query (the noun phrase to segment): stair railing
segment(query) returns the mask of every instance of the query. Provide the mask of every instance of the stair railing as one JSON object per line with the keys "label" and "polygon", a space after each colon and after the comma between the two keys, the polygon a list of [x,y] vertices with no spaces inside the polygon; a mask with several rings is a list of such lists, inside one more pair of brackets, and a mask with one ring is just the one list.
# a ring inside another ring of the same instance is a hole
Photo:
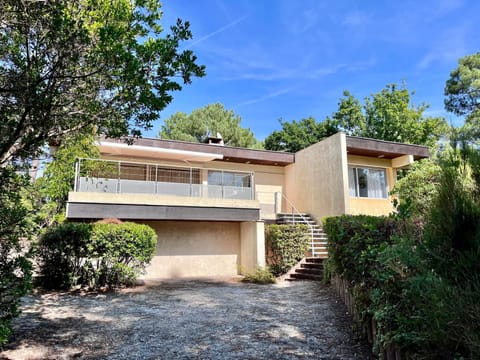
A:
{"label": "stair railing", "polygon": [[277,199],[280,197],[285,200],[288,205],[291,209],[292,216],[292,220],[293,224],[296,224],[295,219],[295,214],[300,216],[305,224],[309,226],[310,232],[310,240],[311,251],[312,257],[316,257],[316,254],[314,244],[314,228],[303,214],[299,212],[293,204],[284,194],[280,192],[276,192],[275,195],[275,210],[276,212],[278,208]]}

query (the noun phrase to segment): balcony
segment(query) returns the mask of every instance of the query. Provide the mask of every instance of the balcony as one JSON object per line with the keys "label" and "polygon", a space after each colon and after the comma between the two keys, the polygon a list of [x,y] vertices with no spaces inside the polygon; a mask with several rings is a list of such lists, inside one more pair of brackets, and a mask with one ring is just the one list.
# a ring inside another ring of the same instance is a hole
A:
{"label": "balcony", "polygon": [[160,165],[160,164],[94,159],[78,159],[75,166],[75,176],[74,191],[70,193],[67,209],[67,218],[98,218],[115,217],[129,219],[179,219],[202,220],[254,220],[259,218],[259,205],[254,196],[253,172],[229,171],[216,169]]}
{"label": "balcony", "polygon": [[233,199],[254,200],[253,172],[235,172],[212,169],[185,167],[167,167],[163,165],[131,162],[91,159],[79,159],[76,164],[74,192],[87,192],[167,195],[189,197],[200,197],[220,199]]}

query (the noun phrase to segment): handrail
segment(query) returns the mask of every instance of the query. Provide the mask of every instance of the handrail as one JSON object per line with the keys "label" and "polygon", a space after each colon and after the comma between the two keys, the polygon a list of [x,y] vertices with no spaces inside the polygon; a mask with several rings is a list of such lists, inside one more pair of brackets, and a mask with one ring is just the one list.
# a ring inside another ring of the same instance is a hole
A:
{"label": "handrail", "polygon": [[[315,257],[314,238],[314,229],[313,227],[305,217],[302,213],[300,213],[289,199],[281,192],[276,192],[275,195],[275,199],[277,199],[277,194],[280,194],[283,199],[286,200],[287,204],[291,207],[292,211],[292,219],[294,224],[295,224],[295,220],[294,213],[295,213],[301,217],[306,225],[308,225],[310,229],[311,243],[311,249],[312,257]],[[276,206],[275,210],[276,212],[277,208]]]}

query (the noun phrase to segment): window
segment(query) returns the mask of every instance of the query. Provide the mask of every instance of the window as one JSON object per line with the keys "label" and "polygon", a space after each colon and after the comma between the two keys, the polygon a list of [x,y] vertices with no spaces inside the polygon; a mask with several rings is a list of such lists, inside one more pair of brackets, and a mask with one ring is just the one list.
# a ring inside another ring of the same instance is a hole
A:
{"label": "window", "polygon": [[215,185],[237,187],[244,187],[248,188],[251,187],[251,178],[250,174],[244,173],[239,173],[220,171],[208,171],[208,185]]}
{"label": "window", "polygon": [[349,190],[350,196],[355,197],[378,198],[387,198],[386,174],[385,169],[378,169],[354,167],[349,167],[348,171],[349,181]]}

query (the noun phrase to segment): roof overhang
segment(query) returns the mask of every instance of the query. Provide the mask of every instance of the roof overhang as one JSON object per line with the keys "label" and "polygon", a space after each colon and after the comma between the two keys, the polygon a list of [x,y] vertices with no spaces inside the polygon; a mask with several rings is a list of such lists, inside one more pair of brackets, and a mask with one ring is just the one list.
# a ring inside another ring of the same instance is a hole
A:
{"label": "roof overhang", "polygon": [[[158,158],[165,158],[163,155],[178,153],[179,154],[197,154],[199,159],[203,158],[207,160],[187,160],[190,161],[207,161],[211,160],[262,165],[285,166],[294,163],[295,157],[293,153],[242,148],[211,144],[196,143],[181,141],[159,139],[147,138],[141,138],[135,139],[133,145],[126,145],[124,141],[120,139],[107,139],[103,138],[99,140],[101,154],[125,155],[122,153],[110,153],[113,149],[110,144],[122,144],[125,152],[126,148],[130,148],[128,155],[138,157],[145,157],[145,153]],[[139,149],[151,149],[151,152],[142,153]],[[177,159],[183,160],[181,157]]]}
{"label": "roof overhang", "polygon": [[97,143],[102,154],[128,156],[146,158],[156,158],[160,157],[163,159],[192,162],[204,162],[223,159],[223,155],[221,154],[193,151],[174,149],[162,148],[138,145],[130,145],[123,143],[111,142],[102,140]]}
{"label": "roof overhang", "polygon": [[413,158],[413,160],[417,160],[430,157],[429,149],[425,146],[416,145],[392,142],[372,139],[358,137],[346,136],[346,142],[347,152],[349,155],[353,155],[373,157],[389,159],[393,159],[402,158],[402,163],[409,162],[408,159]]}

